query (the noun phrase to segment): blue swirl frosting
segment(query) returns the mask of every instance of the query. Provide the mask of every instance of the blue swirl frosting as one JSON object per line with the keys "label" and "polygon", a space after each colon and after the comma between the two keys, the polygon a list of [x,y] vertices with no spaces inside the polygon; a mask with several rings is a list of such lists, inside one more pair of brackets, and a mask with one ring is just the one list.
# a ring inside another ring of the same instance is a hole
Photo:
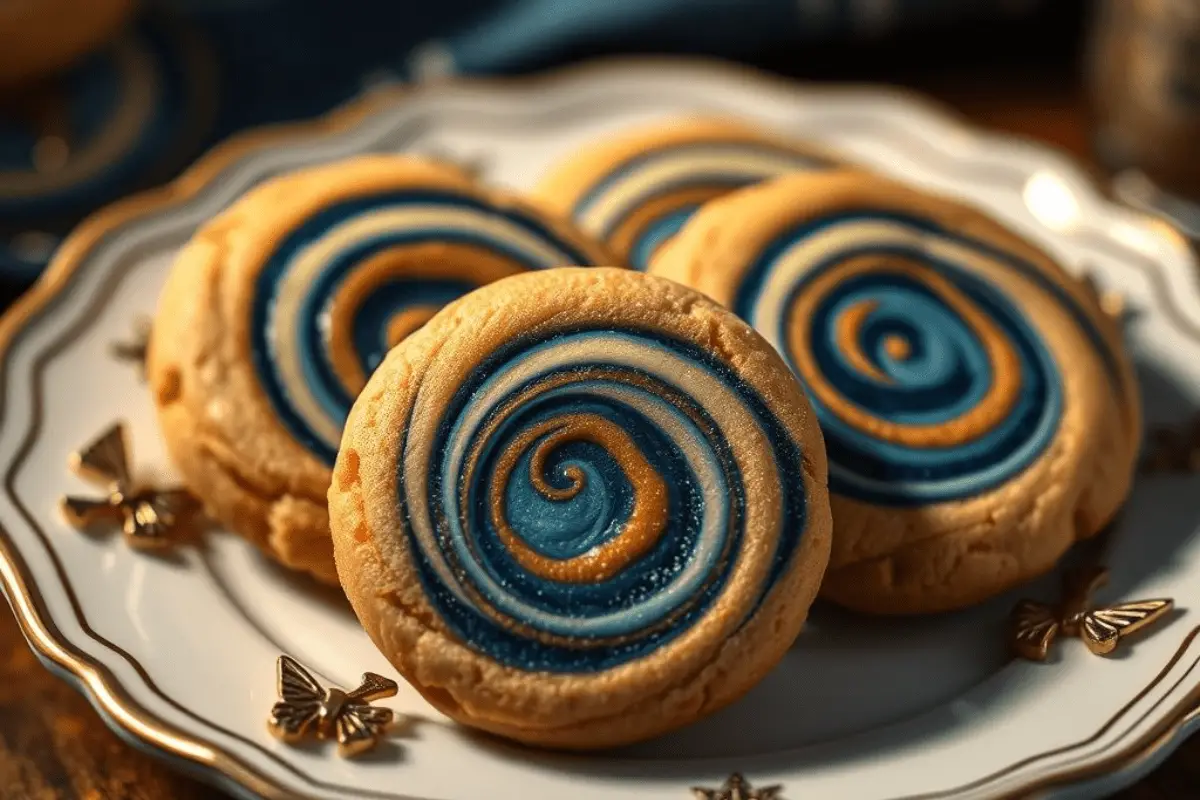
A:
{"label": "blue swirl frosting", "polygon": [[497,208],[475,198],[451,192],[415,191],[380,192],[329,205],[282,238],[262,265],[256,279],[251,316],[251,353],[259,381],[275,411],[292,436],[326,464],[333,464],[345,418],[363,384],[395,342],[397,329],[410,330],[440,307],[489,281],[490,274],[478,273],[467,259],[443,265],[444,274],[412,273],[408,266],[389,264],[387,255],[425,244],[460,245],[490,254],[515,270],[594,264],[590,257],[533,216],[515,208]]}
{"label": "blue swirl frosting", "polygon": [[678,233],[699,208],[699,204],[682,204],[674,210],[655,219],[638,234],[633,242],[629,257],[631,267],[644,271],[648,268],[652,258],[658,249]]}
{"label": "blue swirl frosting", "polygon": [[[770,463],[783,488],[781,522],[770,569],[751,606],[757,609],[791,559],[806,522],[800,447],[755,391],[708,354],[688,344],[652,332],[578,329],[530,336],[505,344],[474,369],[435,425],[432,444],[422,449],[416,438],[427,434],[406,427],[398,473],[401,509],[424,592],[444,622],[465,644],[501,663],[524,670],[585,673],[603,670],[644,657],[694,627],[724,590],[741,550],[747,511],[747,491],[739,462]],[[738,452],[747,445],[721,428],[734,415],[759,429],[772,449],[756,453]],[[678,377],[684,364],[694,377],[685,388]],[[710,413],[716,402],[733,411]]]}
{"label": "blue swirl frosting", "polygon": [[899,506],[923,505],[975,496],[1010,480],[1043,455],[1058,431],[1064,404],[1062,372],[1041,332],[1018,303],[988,276],[1010,272],[1045,293],[1077,323],[1100,357],[1116,391],[1123,391],[1117,359],[1093,320],[1056,275],[992,245],[947,231],[928,220],[892,213],[855,212],[809,221],[778,236],[751,264],[732,302],[733,310],[771,340],[807,388],[822,425],[830,466],[830,492],[875,504]]}
{"label": "blue swirl frosting", "polygon": [[789,172],[827,167],[828,160],[798,149],[756,140],[714,139],[660,145],[623,161],[588,188],[572,207],[571,213],[584,229],[606,240],[627,257],[633,269],[646,270],[656,250],[677,233],[703,203],[728,192]]}

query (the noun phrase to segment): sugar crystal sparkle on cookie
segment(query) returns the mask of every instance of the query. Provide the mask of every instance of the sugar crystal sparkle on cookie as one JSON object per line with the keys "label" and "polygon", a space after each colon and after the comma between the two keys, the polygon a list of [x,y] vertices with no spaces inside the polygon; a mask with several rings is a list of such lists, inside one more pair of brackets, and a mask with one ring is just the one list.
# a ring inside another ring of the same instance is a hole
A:
{"label": "sugar crystal sparkle on cookie", "polygon": [[[1071,275],[1050,256],[976,209],[861,172],[826,170],[790,175],[735,192],[699,210],[651,263],[650,272],[687,283],[728,306],[772,343],[810,393],[827,448],[836,533],[824,596],[861,611],[890,614],[941,611],[971,605],[1049,569],[1074,541],[1094,535],[1115,515],[1129,492],[1140,435],[1138,386],[1120,331],[1096,293]],[[1028,535],[1040,539],[1036,549],[1018,543]]]}

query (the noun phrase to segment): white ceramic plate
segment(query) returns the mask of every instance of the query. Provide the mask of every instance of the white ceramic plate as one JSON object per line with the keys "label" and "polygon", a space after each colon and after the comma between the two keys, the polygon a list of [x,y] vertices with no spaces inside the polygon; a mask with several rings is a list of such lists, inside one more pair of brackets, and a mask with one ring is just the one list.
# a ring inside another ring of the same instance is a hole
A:
{"label": "white ceramic plate", "polygon": [[[785,798],[989,798],[1043,791],[1072,797],[1102,795],[1150,768],[1189,730],[1200,681],[1200,643],[1194,609],[1200,606],[1200,476],[1142,478],[1110,543],[1111,599],[1174,596],[1179,608],[1173,619],[1108,660],[1093,656],[1077,640],[1063,640],[1045,665],[1008,660],[1003,630],[1012,595],[968,612],[916,621],[870,621],[821,608],[785,662],[745,699],[712,718],[651,743],[607,756],[567,757],[543,754],[484,739],[447,723],[406,688],[390,704],[416,721],[367,759],[343,761],[327,746],[291,748],[272,739],[263,723],[273,701],[275,658],[285,650],[337,685],[352,685],[364,669],[393,674],[340,599],[265,563],[245,545],[222,532],[165,560],[134,553],[117,537],[87,537],[64,524],[55,508],[61,493],[93,491],[65,468],[68,454],[117,419],[128,419],[137,470],[169,473],[146,389],[131,366],[109,357],[109,342],[127,338],[136,317],[151,314],[173,256],[194,229],[256,183],[280,172],[365,151],[434,151],[483,163],[487,181],[528,187],[548,163],[596,136],[651,118],[699,109],[742,116],[820,142],[900,178],[975,201],[1055,252],[1072,268],[1092,270],[1104,288],[1122,291],[1135,312],[1130,328],[1151,422],[1178,422],[1200,407],[1200,293],[1188,247],[1170,230],[1103,200],[1072,164],[1045,149],[968,129],[918,100],[886,91],[806,89],[737,70],[692,64],[624,62],[519,83],[451,85],[405,92],[385,88],[315,125],[243,136],[216,151],[170,188],[107,209],[73,234],[42,283],[0,323],[0,472],[4,586],[30,641],[49,667],[78,683],[111,726],[125,738],[244,795],[476,800],[480,798],[684,800],[695,786],[716,788],[735,770],[757,786],[780,784]],[[1057,595],[1056,579],[1047,578],[1022,592],[1052,601]]]}

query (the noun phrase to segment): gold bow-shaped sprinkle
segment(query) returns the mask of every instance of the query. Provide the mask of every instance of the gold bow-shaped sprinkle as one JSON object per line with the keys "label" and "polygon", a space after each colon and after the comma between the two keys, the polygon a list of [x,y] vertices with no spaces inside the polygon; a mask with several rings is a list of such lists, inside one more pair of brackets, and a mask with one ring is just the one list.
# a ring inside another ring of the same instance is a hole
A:
{"label": "gold bow-shaped sprinkle", "polygon": [[128,544],[139,549],[156,549],[172,543],[176,534],[186,527],[198,510],[198,503],[183,489],[160,489],[138,486],[132,478],[127,453],[125,428],[118,422],[83,449],[70,457],[69,464],[73,471],[104,489],[107,494],[99,498],[65,495],[60,502],[65,517],[75,528],[86,529],[105,522],[120,528]]}
{"label": "gold bow-shaped sprinkle", "polygon": [[268,723],[269,731],[282,741],[292,743],[309,736],[321,739],[336,738],[340,756],[349,757],[366,752],[375,746],[393,720],[394,715],[391,709],[371,706],[371,702],[396,695],[399,688],[394,681],[370,672],[364,673],[359,687],[348,692],[336,687],[322,688],[310,672],[289,656],[281,655],[277,661],[277,689],[280,700],[273,706]]}
{"label": "gold bow-shaped sprinkle", "polygon": [[1103,567],[1092,567],[1068,573],[1064,579],[1064,600],[1060,605],[1054,606],[1027,599],[1021,600],[1013,610],[1011,618],[1010,643],[1015,654],[1028,660],[1043,661],[1048,657],[1050,647],[1059,635],[1081,638],[1092,653],[1106,656],[1114,651],[1122,639],[1150,625],[1164,617],[1174,607],[1171,599],[1142,600],[1106,606],[1094,606],[1091,600],[1093,593],[1107,582],[1108,573]]}

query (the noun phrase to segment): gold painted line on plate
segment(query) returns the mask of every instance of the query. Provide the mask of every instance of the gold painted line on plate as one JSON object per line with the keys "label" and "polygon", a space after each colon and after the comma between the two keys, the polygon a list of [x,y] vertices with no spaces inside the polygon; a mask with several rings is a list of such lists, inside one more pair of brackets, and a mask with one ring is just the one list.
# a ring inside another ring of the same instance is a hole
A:
{"label": "gold painted line on plate", "polygon": [[[952,789],[933,793],[905,796],[894,800],[947,800],[965,792],[978,789],[1039,761],[1086,747],[1102,738],[1135,706],[1165,679],[1200,633],[1199,625],[1188,633],[1166,664],[1149,684],[1140,690],[1094,733],[1086,739],[1026,758],[984,777]],[[1092,762],[1076,771],[1063,772],[1023,785],[1000,797],[1009,798],[1027,797],[1031,792],[1061,783],[1075,782],[1075,778],[1086,778],[1117,771],[1103,769],[1103,762]],[[1189,710],[1194,709],[1200,694],[1200,686],[1196,686],[1179,704]],[[1168,715],[1166,727],[1179,728],[1188,714]],[[1178,686],[1200,663],[1199,654],[1172,688]],[[1143,714],[1143,718],[1164,702],[1170,691]]]}

